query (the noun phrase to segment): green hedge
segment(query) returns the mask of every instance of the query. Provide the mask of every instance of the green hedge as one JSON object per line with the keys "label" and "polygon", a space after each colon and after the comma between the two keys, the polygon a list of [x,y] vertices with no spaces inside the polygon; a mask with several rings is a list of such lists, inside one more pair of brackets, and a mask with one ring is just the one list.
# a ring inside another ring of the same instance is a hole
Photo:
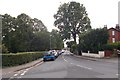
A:
{"label": "green hedge", "polygon": [[104,50],[110,50],[119,49],[120,51],[120,42],[115,42],[117,43],[113,43],[105,45],[103,47]]}
{"label": "green hedge", "polygon": [[2,57],[2,67],[6,67],[15,66],[27,63],[33,61],[42,57],[43,57],[43,53],[45,52],[24,52],[24,53],[10,54],[3,54]]}

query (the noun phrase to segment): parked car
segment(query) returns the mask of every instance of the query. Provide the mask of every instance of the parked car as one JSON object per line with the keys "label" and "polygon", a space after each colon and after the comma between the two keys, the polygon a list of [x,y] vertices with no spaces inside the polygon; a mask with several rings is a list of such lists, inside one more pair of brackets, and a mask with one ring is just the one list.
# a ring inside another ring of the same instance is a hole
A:
{"label": "parked car", "polygon": [[52,52],[55,56],[57,58],[59,56],[56,50],[52,50]]}
{"label": "parked car", "polygon": [[60,55],[63,53],[62,50],[59,50],[58,53]]}
{"label": "parked car", "polygon": [[45,54],[43,58],[43,61],[51,60],[54,61],[56,57],[55,56],[52,52],[49,52],[45,53]]}
{"label": "parked car", "polygon": [[61,50],[61,53],[64,53],[65,51],[66,50]]}

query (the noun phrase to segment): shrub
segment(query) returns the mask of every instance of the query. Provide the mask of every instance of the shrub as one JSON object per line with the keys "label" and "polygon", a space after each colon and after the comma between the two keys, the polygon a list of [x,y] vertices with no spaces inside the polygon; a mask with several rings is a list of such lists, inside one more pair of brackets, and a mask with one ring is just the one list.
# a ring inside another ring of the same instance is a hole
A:
{"label": "shrub", "polygon": [[25,53],[10,54],[2,54],[2,67],[16,66],[19,65],[27,63],[33,61],[42,57],[43,55],[44,54],[39,52],[35,52],[29,53],[31,52],[27,52]]}
{"label": "shrub", "polygon": [[115,42],[117,43],[113,43],[105,45],[103,47],[104,50],[110,50],[119,49],[120,51],[120,42]]}
{"label": "shrub", "polygon": [[2,53],[8,53],[8,51],[7,47],[3,44],[1,46],[0,44],[0,49],[2,49]]}
{"label": "shrub", "polygon": [[70,51],[75,54],[78,54],[78,45],[77,44],[73,44],[71,47]]}

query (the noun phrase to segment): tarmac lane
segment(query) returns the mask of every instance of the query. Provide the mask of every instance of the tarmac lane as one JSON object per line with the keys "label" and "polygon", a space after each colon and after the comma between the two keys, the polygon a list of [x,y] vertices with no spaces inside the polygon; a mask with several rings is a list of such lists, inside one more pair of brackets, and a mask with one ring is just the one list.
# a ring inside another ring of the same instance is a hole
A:
{"label": "tarmac lane", "polygon": [[15,78],[20,79],[18,80],[25,78],[35,78],[39,79],[40,78],[44,79],[49,78],[49,79],[52,78],[71,78],[69,79],[74,78],[87,78],[85,79],[90,78],[112,78],[110,79],[114,78],[118,78],[118,65],[117,63],[113,63],[101,61],[97,61],[89,60],[81,58],[78,58],[74,56],[69,55],[68,53],[65,53],[61,55],[54,61],[49,61],[43,62],[43,64],[35,66],[31,68],[26,69],[22,71],[12,74],[10,74],[2,77],[8,78],[7,77],[10,79],[11,77],[11,80]]}

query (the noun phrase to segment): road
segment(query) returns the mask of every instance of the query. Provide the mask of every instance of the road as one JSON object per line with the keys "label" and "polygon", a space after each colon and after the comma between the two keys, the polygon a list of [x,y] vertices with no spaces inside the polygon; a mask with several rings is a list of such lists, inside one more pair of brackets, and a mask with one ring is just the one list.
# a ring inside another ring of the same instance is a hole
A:
{"label": "road", "polygon": [[12,80],[12,78],[118,78],[118,65],[119,64],[110,62],[102,61],[97,61],[84,59],[73,56],[72,56],[67,52],[65,52],[65,53],[61,55],[54,61],[50,61],[44,62],[41,64],[39,64],[33,67],[23,70],[17,72],[12,74],[4,75],[3,74],[3,78],[10,78]]}

